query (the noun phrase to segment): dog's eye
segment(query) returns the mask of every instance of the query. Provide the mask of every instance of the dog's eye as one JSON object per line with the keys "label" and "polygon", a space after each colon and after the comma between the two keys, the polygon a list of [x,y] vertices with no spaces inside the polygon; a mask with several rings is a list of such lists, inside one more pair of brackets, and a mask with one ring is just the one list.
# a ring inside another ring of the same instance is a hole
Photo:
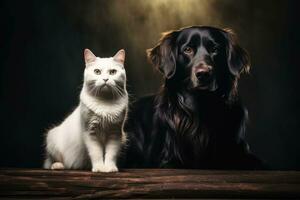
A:
{"label": "dog's eye", "polygon": [[109,70],[109,74],[112,75],[116,74],[117,70],[113,69],[111,70]]}
{"label": "dog's eye", "polygon": [[193,49],[192,48],[187,46],[188,47],[183,48],[185,49],[183,50],[185,54],[192,54],[193,53]]}
{"label": "dog's eye", "polygon": [[101,70],[97,69],[94,69],[94,73],[98,75],[102,74],[101,73]]}
{"label": "dog's eye", "polygon": [[218,49],[218,46],[216,45],[211,48],[211,53],[217,53]]}

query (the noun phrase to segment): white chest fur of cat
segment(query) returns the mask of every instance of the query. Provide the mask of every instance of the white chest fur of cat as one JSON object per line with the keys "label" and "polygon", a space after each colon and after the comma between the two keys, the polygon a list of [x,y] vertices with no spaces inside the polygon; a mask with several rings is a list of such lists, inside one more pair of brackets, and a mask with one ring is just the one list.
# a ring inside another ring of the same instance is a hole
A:
{"label": "white chest fur of cat", "polygon": [[76,109],[59,125],[48,131],[46,137],[46,159],[44,163],[44,168],[49,169],[85,169],[91,167],[93,172],[114,172],[118,171],[116,163],[121,146],[126,140],[126,136],[123,130],[123,124],[127,113],[128,105],[128,95],[126,89],[126,73],[124,68],[125,50],[118,51],[114,57],[108,58],[102,58],[96,57],[90,50],[85,49],[84,53],[85,63],[84,80],[83,87],[80,94],[80,102]]}

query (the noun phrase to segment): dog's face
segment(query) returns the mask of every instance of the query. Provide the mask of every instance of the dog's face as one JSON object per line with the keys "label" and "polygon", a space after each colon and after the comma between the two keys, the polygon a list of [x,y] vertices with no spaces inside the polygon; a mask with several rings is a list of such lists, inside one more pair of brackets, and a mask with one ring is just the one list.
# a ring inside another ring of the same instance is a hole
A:
{"label": "dog's face", "polygon": [[249,68],[249,62],[247,52],[237,45],[232,33],[228,31],[219,29],[217,28],[196,26],[165,33],[162,37],[158,45],[148,51],[148,56],[150,60],[164,75],[167,80],[173,80],[173,84],[178,84],[185,87],[187,89],[195,89],[215,91],[220,88],[227,90],[232,89],[234,82],[242,71],[247,71]]}

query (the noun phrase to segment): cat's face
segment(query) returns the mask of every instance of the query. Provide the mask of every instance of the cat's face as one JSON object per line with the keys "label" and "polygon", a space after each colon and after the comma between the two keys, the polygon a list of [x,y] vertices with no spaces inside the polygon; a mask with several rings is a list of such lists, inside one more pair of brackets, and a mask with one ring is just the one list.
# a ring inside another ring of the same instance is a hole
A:
{"label": "cat's face", "polygon": [[91,95],[100,97],[109,98],[116,98],[120,96],[123,96],[126,91],[126,75],[124,67],[125,55],[125,51],[123,50],[118,51],[115,56],[108,58],[101,58],[97,57],[89,50],[85,48],[84,54],[85,62],[86,66],[84,74],[84,84],[87,88],[88,91]]}

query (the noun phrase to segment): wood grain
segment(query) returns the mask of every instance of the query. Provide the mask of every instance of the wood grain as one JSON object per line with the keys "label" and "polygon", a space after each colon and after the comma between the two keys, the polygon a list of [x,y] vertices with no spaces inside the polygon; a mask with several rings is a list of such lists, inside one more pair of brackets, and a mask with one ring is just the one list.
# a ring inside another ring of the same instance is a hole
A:
{"label": "wood grain", "polygon": [[124,198],[209,198],[219,199],[226,198],[255,199],[300,199],[300,172],[292,171],[217,171],[195,170],[157,169],[129,169],[116,173],[94,173],[87,171],[63,170],[65,171],[54,171],[35,169],[0,169],[0,198],[12,198],[16,199],[21,198],[52,199],[96,199],[105,198],[105,199]]}

